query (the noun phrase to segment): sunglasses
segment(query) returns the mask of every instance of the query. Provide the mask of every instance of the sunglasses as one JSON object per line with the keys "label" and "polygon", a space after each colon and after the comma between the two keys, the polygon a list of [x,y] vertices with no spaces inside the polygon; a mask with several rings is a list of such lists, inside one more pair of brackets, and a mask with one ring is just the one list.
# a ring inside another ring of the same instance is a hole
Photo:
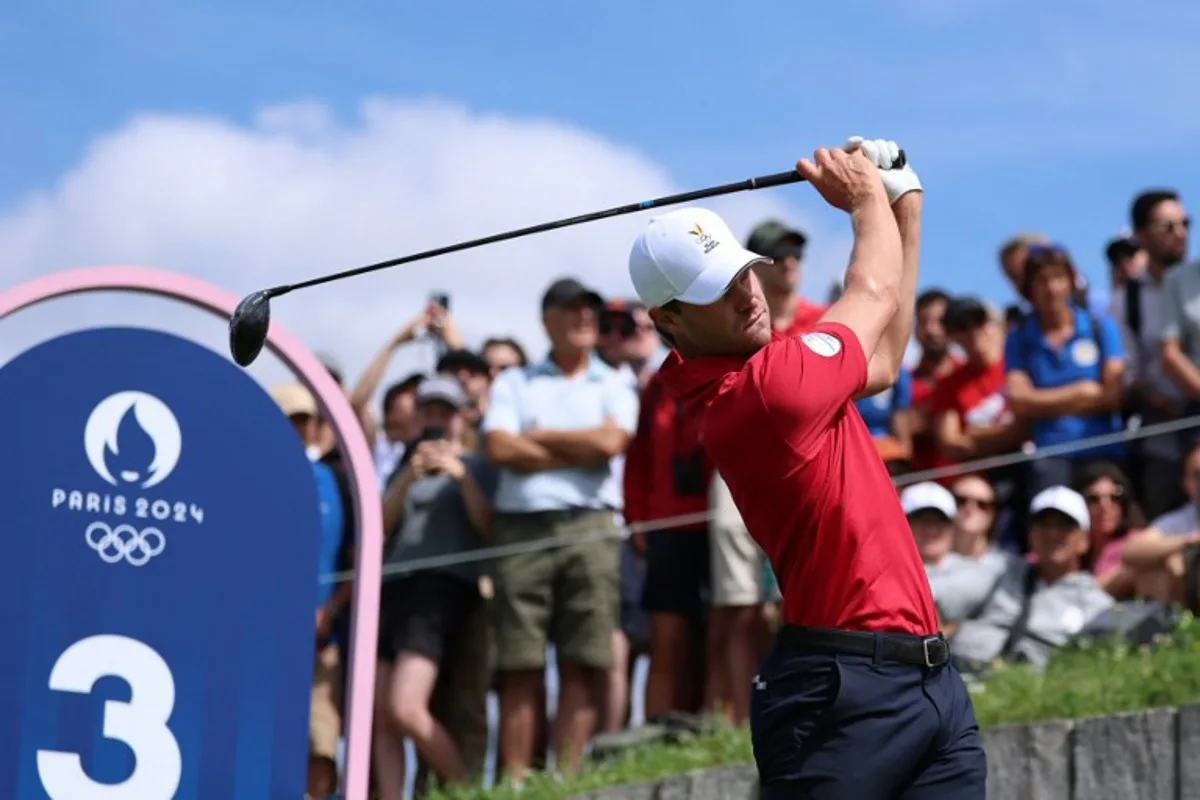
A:
{"label": "sunglasses", "polygon": [[631,338],[640,332],[651,330],[653,326],[648,324],[639,324],[632,315],[621,313],[605,313],[600,316],[598,323],[598,330],[601,335],[610,335],[615,334],[625,339]]}
{"label": "sunglasses", "polygon": [[1154,223],[1151,228],[1160,232],[1173,232],[1177,227],[1185,231],[1190,230],[1191,222],[1191,217],[1186,217],[1180,220],[1166,220]]}
{"label": "sunglasses", "polygon": [[798,261],[802,260],[804,255],[804,247],[800,245],[781,245],[773,250],[770,255],[773,260],[778,262],[783,261],[790,257],[794,258]]}
{"label": "sunglasses", "polygon": [[981,510],[991,512],[995,507],[995,501],[975,497],[955,494],[954,498],[957,506],[964,507],[974,506]]}
{"label": "sunglasses", "polygon": [[1087,503],[1093,504],[1097,504],[1103,501],[1110,501],[1116,504],[1121,504],[1125,498],[1125,494],[1124,490],[1118,487],[1111,492],[1088,492],[1084,494],[1084,498]]}

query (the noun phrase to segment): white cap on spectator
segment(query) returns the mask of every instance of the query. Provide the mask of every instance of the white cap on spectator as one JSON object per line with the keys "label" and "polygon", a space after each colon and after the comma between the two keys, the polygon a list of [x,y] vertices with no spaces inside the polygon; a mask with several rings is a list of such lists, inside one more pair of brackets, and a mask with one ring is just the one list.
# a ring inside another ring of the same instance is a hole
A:
{"label": "white cap on spectator", "polygon": [[719,300],[743,271],[754,263],[771,263],[770,259],[752,252],[741,245],[721,217],[706,208],[688,207],[653,217],[635,241],[629,255],[629,275],[639,297],[647,307],[660,307],[673,300],[699,305],[709,305]]}
{"label": "white cap on spectator", "polygon": [[901,494],[900,498],[902,508],[906,516],[922,510],[931,509],[939,511],[948,519],[954,519],[957,511],[957,505],[951,492],[941,485],[934,482],[922,482],[907,487]]}
{"label": "white cap on spectator", "polygon": [[307,416],[317,416],[318,412],[316,401],[310,391],[302,384],[298,382],[290,382],[274,386],[270,391],[270,395],[286,416],[290,417],[302,415]]}
{"label": "white cap on spectator", "polygon": [[1082,530],[1088,531],[1090,527],[1090,516],[1088,512],[1086,502],[1080,494],[1062,485],[1048,488],[1037,494],[1031,502],[1030,511],[1031,517],[1045,511],[1057,511],[1067,516],[1077,523]]}

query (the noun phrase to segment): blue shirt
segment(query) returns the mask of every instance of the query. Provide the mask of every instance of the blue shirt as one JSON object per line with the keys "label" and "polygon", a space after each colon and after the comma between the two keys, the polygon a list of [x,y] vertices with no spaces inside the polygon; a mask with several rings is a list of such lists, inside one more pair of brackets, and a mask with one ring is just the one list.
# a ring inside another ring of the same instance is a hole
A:
{"label": "blue shirt", "polygon": [[[1083,380],[1102,382],[1103,365],[1109,359],[1125,359],[1122,341],[1116,324],[1108,316],[1097,316],[1077,307],[1074,311],[1074,334],[1060,349],[1055,350],[1043,337],[1036,315],[1030,314],[1008,335],[1005,350],[1006,372],[1025,372],[1036,389],[1058,388]],[[1071,416],[1033,420],[1031,426],[1031,433],[1034,444],[1041,447],[1066,443],[1085,438],[1119,432],[1123,428],[1119,412],[1085,417]],[[1120,442],[1074,453],[1069,457],[1119,457],[1125,452]]]}
{"label": "blue shirt", "polygon": [[[344,533],[344,519],[341,498],[336,479],[332,470],[324,464],[313,462],[312,467],[317,486],[318,493],[321,534],[319,552],[318,577],[327,575],[336,571],[339,553]],[[334,590],[334,584],[319,581],[317,603],[318,608],[328,601]]]}
{"label": "blue shirt", "polygon": [[[637,431],[638,397],[627,379],[593,353],[584,374],[569,378],[550,360],[524,367],[513,367],[498,375],[490,390],[487,412],[481,426],[481,432],[503,431],[516,435],[535,428],[554,430],[578,430],[602,427],[606,418],[632,435]],[[525,474],[501,469],[494,505],[498,512],[521,513],[582,508],[622,510],[623,506],[619,459],[609,459],[607,463]]]}
{"label": "blue shirt", "polygon": [[895,385],[871,396],[860,399],[854,402],[872,437],[890,436],[892,432],[892,417],[897,412],[912,408],[912,376],[906,368],[902,368]]}

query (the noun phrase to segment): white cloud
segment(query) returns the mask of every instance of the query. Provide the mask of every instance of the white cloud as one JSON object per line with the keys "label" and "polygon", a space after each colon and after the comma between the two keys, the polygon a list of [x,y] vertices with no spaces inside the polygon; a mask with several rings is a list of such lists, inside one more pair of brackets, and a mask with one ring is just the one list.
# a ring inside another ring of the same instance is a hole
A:
{"label": "white cloud", "polygon": [[[45,192],[26,198],[0,220],[0,246],[9,283],[67,268],[101,264],[134,264],[169,269],[202,278],[238,294],[515,228],[682,190],[663,169],[630,149],[560,122],[478,114],[454,104],[372,99],[352,124],[340,123],[323,103],[309,102],[264,109],[248,127],[214,117],[144,114],[94,140],[78,164]],[[631,294],[624,261],[645,214],[602,221],[448,256],[289,295],[273,303],[274,316],[316,350],[332,353],[354,378],[381,344],[415,313],[431,290],[449,291],[459,324],[473,346],[488,334],[515,334],[537,355],[545,348],[537,312],[539,295],[553,277],[573,273],[605,292]],[[224,353],[224,323],[159,300],[112,295],[67,299],[7,320],[0,360],[63,329],[63,325],[140,324],[185,333]],[[816,240],[805,286],[822,294],[848,254],[847,231],[822,231],[775,195],[760,191],[711,201],[740,236],[765,215],[778,215],[809,228]],[[427,347],[398,357],[391,376],[428,364]],[[268,362],[253,372],[263,380],[277,380],[280,370]]]}

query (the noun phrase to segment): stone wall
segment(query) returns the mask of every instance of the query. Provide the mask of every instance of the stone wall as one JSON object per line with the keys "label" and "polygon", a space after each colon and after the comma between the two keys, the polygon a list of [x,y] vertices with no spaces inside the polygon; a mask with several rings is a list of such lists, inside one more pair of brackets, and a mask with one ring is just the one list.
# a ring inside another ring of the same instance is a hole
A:
{"label": "stone wall", "polygon": [[[988,800],[1200,800],[1200,703],[1175,709],[1160,709],[1102,717],[993,728],[983,733],[989,764]],[[733,765],[671,777],[656,783],[608,789],[583,796],[575,800],[757,800],[757,779],[752,765]]]}

